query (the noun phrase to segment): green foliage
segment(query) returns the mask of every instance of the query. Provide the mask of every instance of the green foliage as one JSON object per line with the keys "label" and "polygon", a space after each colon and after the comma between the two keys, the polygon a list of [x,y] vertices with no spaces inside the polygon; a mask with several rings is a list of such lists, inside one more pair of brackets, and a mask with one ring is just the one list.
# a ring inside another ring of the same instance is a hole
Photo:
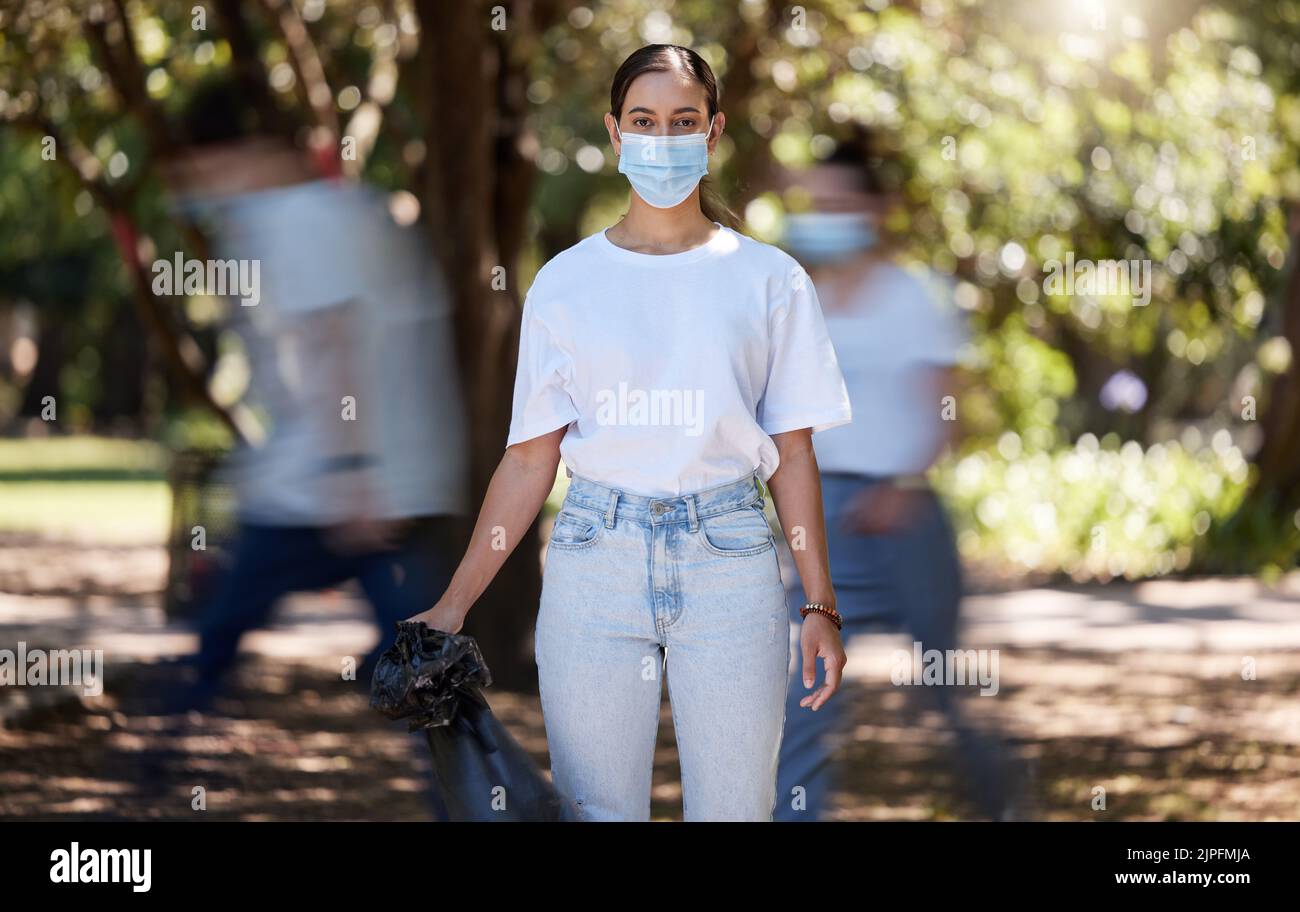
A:
{"label": "green foliage", "polygon": [[1172,441],[1149,447],[1086,435],[1074,447],[1049,451],[1023,449],[1018,435],[1008,431],[994,448],[979,449],[944,464],[936,472],[936,483],[954,512],[962,555],[1012,573],[1064,574],[1077,580],[1122,578],[1133,579],[1188,570],[1210,528],[1231,516],[1244,495],[1249,472],[1247,463],[1224,431],[1215,435],[1209,445],[1201,445],[1193,433],[1186,442]]}
{"label": "green foliage", "polygon": [[[516,146],[538,169],[519,288],[542,261],[621,214],[628,194],[602,124],[614,69],[634,48],[660,40],[693,46],[715,67],[728,120],[710,180],[743,208],[751,233],[775,240],[788,203],[766,179],[769,164],[798,168],[823,156],[854,126],[872,127],[888,160],[884,173],[905,203],[891,225],[906,257],[950,278],[974,332],[969,354],[974,377],[958,409],[969,446],[964,487],[949,485],[971,554],[1005,553],[1020,566],[1125,576],[1178,570],[1201,554],[1193,545],[1227,533],[1272,565],[1288,566],[1297,547],[1288,504],[1258,503],[1230,527],[1223,523],[1248,481],[1223,452],[1250,459],[1260,435],[1240,411],[1246,395],[1267,411],[1269,382],[1291,364],[1278,304],[1289,250],[1286,210],[1300,195],[1300,2],[1293,0],[1100,4],[1003,0],[738,1],[575,0],[545,29],[530,28],[524,5],[507,4],[509,28],[491,36],[524,79],[511,87],[529,102]],[[106,219],[71,170],[42,158],[36,112],[86,148],[112,189],[134,188],[132,212],[161,251],[182,248],[140,120],[127,117],[90,40],[79,3],[43,0],[40,15],[6,16],[0,48],[0,248],[0,315],[29,300],[61,339],[60,411],[75,423],[101,406],[114,354],[133,318],[130,293]],[[385,189],[423,195],[425,97],[405,69],[423,39],[412,3],[341,2],[300,6],[333,93],[334,114],[346,124],[371,86],[397,80],[364,176]],[[199,81],[232,65],[232,51],[215,19],[208,32],[191,29],[189,6],[134,0],[126,3],[149,97],[172,118]],[[1058,294],[1043,284],[1049,264],[1068,256],[1151,261],[1149,304],[1126,294]],[[266,17],[249,16],[276,103],[288,109],[303,104],[284,41]],[[154,395],[149,429],[177,445],[219,445],[221,434]],[[1120,368],[1142,380],[1148,401],[1136,415],[1102,408],[1099,389]],[[1162,442],[1193,425],[1224,445],[1208,451]],[[1133,517],[1111,513],[1118,481]],[[1098,558],[1092,530],[1101,529],[1111,551]],[[1086,453],[1093,438],[1130,442]],[[1054,526],[1043,533],[1044,502],[1054,510]],[[1011,438],[1028,455],[1000,456]],[[1209,516],[1208,538],[1187,524]],[[0,405],[11,412],[20,398],[9,390]]]}
{"label": "green foliage", "polygon": [[166,425],[160,438],[170,451],[197,450],[207,452],[218,452],[230,450],[235,442],[229,428],[218,420],[208,410],[187,409],[179,411]]}

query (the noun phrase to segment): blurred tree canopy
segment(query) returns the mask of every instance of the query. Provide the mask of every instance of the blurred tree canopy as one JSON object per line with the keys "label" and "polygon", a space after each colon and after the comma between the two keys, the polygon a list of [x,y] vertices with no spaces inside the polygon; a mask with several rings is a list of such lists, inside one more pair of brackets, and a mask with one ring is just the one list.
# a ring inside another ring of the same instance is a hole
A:
{"label": "blurred tree canopy", "polygon": [[[221,367],[230,352],[214,301],[156,299],[139,278],[154,256],[203,243],[168,210],[156,176],[186,97],[207,74],[234,72],[268,112],[296,110],[312,129],[301,138],[342,170],[390,191],[395,216],[423,219],[453,288],[479,492],[495,465],[506,434],[520,301],[538,264],[621,214],[628,194],[601,124],[614,68],[643,43],[670,42],[695,47],[718,72],[728,124],[711,177],[757,237],[775,241],[789,199],[771,190],[774,169],[809,164],[858,126],[871,128],[885,172],[906,203],[892,226],[910,258],[950,277],[974,331],[971,359],[976,378],[959,403],[967,455],[1069,462],[1058,455],[1086,437],[1101,450],[1175,448],[1223,482],[1208,499],[1174,500],[1161,509],[1187,515],[1161,560],[1121,566],[1074,561],[1096,574],[1293,565],[1300,503],[1300,288],[1292,267],[1293,201],[1300,197],[1300,1],[1054,0],[809,0],[606,0],[462,0],[214,0],[186,2],[28,0],[3,4],[0,27],[0,422],[35,414],[42,394],[56,394],[80,427],[126,418],[152,434],[184,408],[197,405],[237,429],[237,385]],[[1049,294],[1045,271],[1064,258],[1150,261],[1150,303],[1129,294]],[[965,468],[971,529],[989,531],[997,521],[971,465]],[[1081,549],[1095,543],[1095,516],[1060,519]],[[1115,405],[1102,393],[1117,377],[1139,393]]]}

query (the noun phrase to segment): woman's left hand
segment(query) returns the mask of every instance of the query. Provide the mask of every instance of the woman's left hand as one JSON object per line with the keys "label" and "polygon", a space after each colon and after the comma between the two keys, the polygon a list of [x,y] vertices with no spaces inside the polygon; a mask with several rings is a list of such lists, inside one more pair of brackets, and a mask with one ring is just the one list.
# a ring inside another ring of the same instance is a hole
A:
{"label": "woman's left hand", "polygon": [[817,711],[838,689],[846,659],[839,631],[830,619],[820,613],[808,613],[801,626],[800,637],[802,656],[802,676],[805,689],[811,689],[816,679],[816,663],[818,658],[822,659],[825,671],[824,681],[821,687],[801,699],[799,706]]}

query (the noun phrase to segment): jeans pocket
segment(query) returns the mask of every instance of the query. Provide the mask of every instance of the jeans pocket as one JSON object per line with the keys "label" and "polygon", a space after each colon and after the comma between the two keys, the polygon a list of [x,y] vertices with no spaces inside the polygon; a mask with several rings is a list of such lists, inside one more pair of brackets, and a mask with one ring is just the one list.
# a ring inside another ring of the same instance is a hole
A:
{"label": "jeans pocket", "polygon": [[721,514],[700,518],[699,540],[708,551],[719,556],[738,557],[762,553],[774,547],[774,539],[765,514],[755,505],[748,505]]}
{"label": "jeans pocket", "polygon": [[549,547],[565,550],[577,550],[592,546],[599,540],[604,527],[603,520],[584,510],[577,509],[566,504],[556,516],[551,532]]}

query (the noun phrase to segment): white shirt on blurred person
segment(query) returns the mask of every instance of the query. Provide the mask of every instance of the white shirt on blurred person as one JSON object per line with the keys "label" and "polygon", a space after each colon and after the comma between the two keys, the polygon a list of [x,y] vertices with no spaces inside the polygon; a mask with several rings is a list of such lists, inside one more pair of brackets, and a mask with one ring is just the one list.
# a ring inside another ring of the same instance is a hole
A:
{"label": "white shirt on blurred person", "polygon": [[382,520],[463,513],[467,508],[464,420],[455,360],[450,299],[422,233],[393,223],[382,195],[363,185],[315,180],[243,194],[222,201],[216,210],[221,256],[260,260],[261,300],[255,307],[234,307],[251,363],[250,405],[264,410],[269,426],[265,442],[240,454],[235,466],[241,520],[257,524],[324,526],[359,518]]}
{"label": "white shirt on blurred person", "polygon": [[820,471],[879,476],[898,476],[925,472],[945,437],[940,408],[931,371],[955,365],[967,334],[952,302],[950,283],[938,275],[881,260],[836,305],[825,307],[826,325],[846,381],[854,417],[852,423],[823,432],[813,441]]}

